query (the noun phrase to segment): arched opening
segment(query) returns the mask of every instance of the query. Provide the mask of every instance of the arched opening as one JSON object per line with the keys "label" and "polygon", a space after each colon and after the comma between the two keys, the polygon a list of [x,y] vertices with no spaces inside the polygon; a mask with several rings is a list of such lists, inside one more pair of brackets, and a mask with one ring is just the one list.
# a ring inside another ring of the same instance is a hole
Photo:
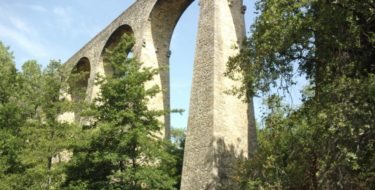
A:
{"label": "arched opening", "polygon": [[170,78],[172,79],[170,82],[170,103],[172,109],[182,109],[185,111],[180,114],[171,114],[171,124],[172,128],[187,128],[189,111],[190,98],[192,81],[193,73],[193,68],[195,53],[196,39],[198,31],[199,9],[198,1],[194,1],[189,7],[183,14],[178,22],[176,27],[172,36],[171,45],[170,49],[172,53],[169,66],[170,70]]}
{"label": "arched opening", "polygon": [[103,49],[101,55],[101,59],[102,57],[104,64],[103,62],[104,71],[106,76],[110,76],[113,72],[113,69],[109,63],[106,63],[104,59],[107,54],[107,51],[113,49],[118,43],[123,35],[134,36],[134,33],[132,29],[129,25],[122,25],[116,29],[108,39]]}
{"label": "arched opening", "polygon": [[[180,19],[182,15],[193,2],[193,0],[168,0],[164,1],[157,1],[150,15],[150,19],[152,35],[152,39],[154,44],[158,67],[161,68],[160,75],[161,87],[163,91],[163,100],[164,110],[171,110],[170,101],[170,73],[169,68],[170,64],[170,58],[172,54],[170,47],[170,43],[177,23],[180,23]],[[168,139],[170,136],[171,119],[169,114],[167,114],[164,121],[165,127],[165,137]],[[186,126],[187,121],[185,125],[177,125],[180,126]],[[187,47],[179,46],[182,48],[186,48]]]}
{"label": "arched opening", "polygon": [[78,62],[72,70],[69,79],[69,85],[70,93],[72,101],[76,102],[80,102],[85,100],[86,96],[86,92],[88,87],[88,83],[90,75],[91,70],[89,58],[83,57]]}

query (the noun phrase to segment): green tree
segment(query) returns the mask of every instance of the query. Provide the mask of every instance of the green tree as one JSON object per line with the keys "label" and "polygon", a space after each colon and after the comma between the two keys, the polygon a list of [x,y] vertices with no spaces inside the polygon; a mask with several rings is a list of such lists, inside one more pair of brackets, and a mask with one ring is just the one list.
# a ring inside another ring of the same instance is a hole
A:
{"label": "green tree", "polygon": [[[10,49],[6,47],[0,42],[0,58],[1,70],[0,80],[0,101],[2,104],[9,101],[9,99],[11,95],[14,91],[14,86],[10,84],[14,84],[16,81],[16,70],[14,62],[12,53],[8,50]],[[4,118],[0,121],[5,122]],[[6,123],[1,123],[4,124]]]}
{"label": "green tree", "polygon": [[[300,1],[284,0],[258,0],[257,7],[260,14],[252,28],[252,33],[240,55],[232,58],[228,64],[229,68],[227,75],[235,79],[235,72],[244,72],[243,87],[233,90],[244,96],[249,97],[265,93],[272,93],[272,89],[279,89],[288,91],[291,86],[296,83],[295,76],[299,74],[310,81],[311,95],[306,98],[300,108],[286,112],[280,117],[272,111],[266,118],[266,127],[260,131],[260,149],[254,159],[250,160],[250,165],[243,180],[261,187],[267,187],[271,184],[279,188],[296,189],[374,189],[375,169],[373,165],[374,159],[374,115],[375,61],[375,19],[373,2],[369,0],[360,1],[344,0],[304,0]],[[274,111],[277,104],[269,108]],[[268,163],[272,170],[266,169]],[[302,181],[306,183],[296,183]]]}
{"label": "green tree", "polygon": [[181,181],[183,164],[183,160],[185,144],[186,135],[184,134],[186,133],[185,129],[181,128],[172,128],[171,131],[171,145],[169,151],[171,154],[175,156],[176,160],[175,165],[170,167],[170,171],[175,174],[175,175],[177,182],[175,185],[176,189],[179,189],[181,185]]}
{"label": "green tree", "polygon": [[24,169],[18,160],[18,150],[22,145],[22,141],[18,137],[20,129],[24,122],[22,111],[19,106],[16,95],[19,89],[17,72],[12,54],[0,41],[0,189],[13,189],[13,184],[16,184],[18,174],[22,173]]}
{"label": "green tree", "polygon": [[62,165],[65,163],[60,160],[66,160],[70,153],[66,151],[74,140],[78,130],[76,126],[68,123],[59,121],[58,116],[66,111],[69,107],[70,103],[62,98],[61,89],[63,89],[63,82],[61,76],[61,69],[62,65],[57,61],[53,61],[42,71],[41,66],[35,61],[28,61],[23,66],[20,76],[22,87],[20,93],[20,101],[24,102],[25,106],[23,108],[24,112],[28,113],[24,126],[22,126],[20,134],[24,144],[23,148],[18,153],[22,164],[25,168],[23,175],[23,188],[32,189],[56,189],[63,180],[63,174]]}
{"label": "green tree", "polygon": [[108,52],[108,54],[105,60],[113,66],[113,75],[106,78],[98,77],[98,83],[101,87],[100,95],[95,102],[92,112],[96,121],[92,126],[88,126],[84,132],[91,134],[87,143],[82,146],[78,146],[75,150],[73,160],[68,170],[68,176],[66,184],[70,189],[127,189],[131,190],[142,189],[172,189],[176,179],[171,177],[174,171],[168,171],[170,165],[174,165],[174,157],[167,152],[167,146],[160,138],[161,125],[158,118],[164,114],[164,111],[149,110],[147,106],[148,100],[161,91],[157,86],[146,88],[146,83],[153,79],[157,71],[153,69],[143,67],[135,58],[127,58],[134,44],[134,39],[126,35],[124,35],[115,48]]}
{"label": "green tree", "polygon": [[[60,123],[57,119],[59,114],[69,107],[66,102],[60,99],[60,91],[62,88],[62,82],[60,72],[61,63],[53,61],[42,71],[41,66],[35,61],[27,61],[22,67],[22,72],[17,72],[11,53],[0,43],[1,70],[0,68],[0,95],[1,99],[0,106],[0,134],[1,138],[0,161],[0,189],[52,189],[57,187],[63,176],[59,165],[58,157],[63,150],[68,147],[70,140],[74,135],[75,128],[71,125],[64,123]],[[55,164],[52,163],[55,158]]]}

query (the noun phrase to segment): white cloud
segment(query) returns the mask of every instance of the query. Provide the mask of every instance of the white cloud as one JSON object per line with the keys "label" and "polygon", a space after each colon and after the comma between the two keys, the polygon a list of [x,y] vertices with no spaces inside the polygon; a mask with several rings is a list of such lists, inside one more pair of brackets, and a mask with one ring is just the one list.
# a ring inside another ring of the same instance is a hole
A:
{"label": "white cloud", "polygon": [[36,33],[29,25],[20,19],[16,17],[12,16],[9,16],[9,20],[11,23],[17,30],[30,35],[35,35]]}
{"label": "white cloud", "polygon": [[[38,31],[34,28],[28,23],[27,23],[25,19],[20,18],[18,12],[10,11],[12,10],[3,9],[0,15],[0,39],[8,41],[11,44],[12,48],[16,48],[16,46],[23,51],[28,54],[29,58],[35,58],[39,59],[44,58],[48,56],[48,49],[42,46],[39,41],[39,35]],[[25,57],[25,55],[22,56]]]}
{"label": "white cloud", "polygon": [[21,32],[10,27],[5,26],[1,24],[0,25],[0,38],[5,39],[11,40],[12,41],[19,46],[32,57],[37,58],[44,58],[48,56],[48,53],[47,48],[44,47],[38,43],[34,41],[30,40],[30,38],[26,35],[25,35]]}
{"label": "white cloud", "polygon": [[62,17],[66,17],[67,15],[67,9],[63,7],[56,7],[53,9],[53,13],[57,15],[58,16]]}
{"label": "white cloud", "polygon": [[57,17],[59,24],[62,30],[65,32],[71,31],[72,25],[71,8],[67,7],[55,7],[54,9],[53,7],[53,12]]}
{"label": "white cloud", "polygon": [[96,35],[100,30],[102,28],[100,28],[91,20],[90,20],[83,18],[76,18],[77,14],[77,9],[67,6],[57,6],[52,9],[52,13],[53,13],[56,19],[54,25],[59,28],[57,29],[61,32],[70,36],[79,36],[83,35],[92,37]]}
{"label": "white cloud", "polygon": [[47,9],[45,7],[38,5],[29,5],[29,8],[34,11],[39,12],[47,12]]}

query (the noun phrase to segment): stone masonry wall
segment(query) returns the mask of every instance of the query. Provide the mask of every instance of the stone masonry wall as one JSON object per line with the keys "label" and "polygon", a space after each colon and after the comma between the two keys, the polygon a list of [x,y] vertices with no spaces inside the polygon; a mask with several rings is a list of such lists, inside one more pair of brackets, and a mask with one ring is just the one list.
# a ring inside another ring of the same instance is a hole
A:
{"label": "stone masonry wall", "polygon": [[[194,68],[192,92],[191,93],[190,110],[182,179],[182,190],[219,189],[233,185],[229,178],[236,157],[247,157],[249,148],[248,144],[255,136],[255,132],[252,103],[247,104],[233,96],[226,93],[228,89],[238,84],[224,77],[227,59],[238,52],[245,34],[242,0],[200,0],[200,16]],[[175,27],[180,17],[193,0],[138,0],[126,10],[65,63],[65,73],[67,80],[73,69],[83,57],[90,62],[90,75],[87,86],[86,95],[86,101],[92,102],[95,97],[100,93],[100,88],[95,85],[95,78],[97,74],[105,75],[109,74],[103,61],[103,53],[109,39],[117,39],[112,36],[121,34],[123,26],[130,29],[136,39],[134,54],[147,67],[162,68],[160,75],[155,77],[147,86],[158,85],[164,91],[152,99],[149,104],[149,109],[170,109],[169,74],[170,41]],[[159,119],[165,125],[160,135],[168,140],[170,129],[170,117],[168,115]],[[59,120],[74,122],[74,113],[65,113],[60,116]],[[71,95],[66,91],[65,97],[71,100]]]}
{"label": "stone masonry wall", "polygon": [[243,11],[242,0],[201,0],[200,5],[201,9],[200,14],[199,27],[193,78],[193,84],[190,105],[189,120],[184,159],[182,182],[181,190],[198,189],[235,189],[236,185],[232,183],[229,177],[237,158],[245,158],[248,154],[248,132],[249,124],[247,112],[248,112],[248,105],[234,96],[227,93],[232,87],[239,84],[224,76],[226,69],[226,64],[229,57],[237,54],[245,35],[244,18]]}

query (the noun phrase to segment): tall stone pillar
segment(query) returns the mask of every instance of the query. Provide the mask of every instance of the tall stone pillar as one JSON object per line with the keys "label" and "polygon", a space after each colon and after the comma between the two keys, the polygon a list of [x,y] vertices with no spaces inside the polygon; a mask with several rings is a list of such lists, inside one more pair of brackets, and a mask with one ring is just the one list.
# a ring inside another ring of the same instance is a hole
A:
{"label": "tall stone pillar", "polygon": [[248,153],[248,140],[249,122],[249,117],[252,113],[252,105],[248,106],[248,104],[226,92],[239,84],[224,76],[226,69],[226,64],[229,57],[237,54],[245,35],[244,12],[245,11],[241,0],[200,0],[200,14],[198,34],[194,67],[189,117],[184,159],[181,190],[187,190],[236,189],[235,185],[231,182],[230,177],[233,167],[237,158],[247,157]]}

